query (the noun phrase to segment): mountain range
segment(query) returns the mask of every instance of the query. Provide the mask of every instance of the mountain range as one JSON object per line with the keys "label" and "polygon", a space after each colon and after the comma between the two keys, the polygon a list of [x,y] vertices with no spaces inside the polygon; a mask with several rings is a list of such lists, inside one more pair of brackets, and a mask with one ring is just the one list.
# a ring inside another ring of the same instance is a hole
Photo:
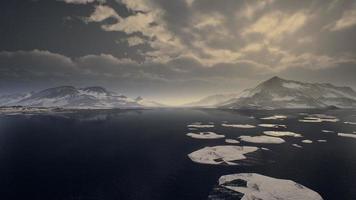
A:
{"label": "mountain range", "polygon": [[[206,97],[198,101],[183,106],[186,107],[208,107],[230,109],[284,109],[327,108],[331,107],[342,108],[356,108],[356,93],[351,87],[341,87],[326,83],[307,83],[298,81],[288,80],[277,77],[274,77],[259,84],[255,87],[245,90],[240,93],[224,94],[218,94]],[[6,95],[0,96],[0,106],[48,107],[79,108],[131,108],[154,107],[164,107],[164,105],[156,102],[147,100],[141,97],[134,98],[130,98],[124,95],[109,91],[102,87],[97,86],[93,87],[78,88],[71,86],[61,86],[42,90],[43,91]]]}
{"label": "mountain range", "polygon": [[157,107],[162,105],[153,101],[149,101],[144,99],[140,97],[133,99],[126,96],[109,91],[102,87],[97,86],[93,87],[77,88],[70,86],[62,86],[46,89],[41,91],[17,94],[5,95],[0,97],[0,106],[15,106],[38,107],[52,107],[75,108],[125,108],[148,107]]}
{"label": "mountain range", "polygon": [[186,105],[186,106],[199,107],[215,107],[233,109],[273,109],[296,108],[294,109],[303,108],[326,108],[330,107],[347,108],[356,108],[356,93],[351,87],[340,87],[327,83],[307,83],[296,81],[283,79],[276,76],[261,83],[253,88],[244,90],[240,93],[232,94],[223,94],[208,96],[198,101]]}

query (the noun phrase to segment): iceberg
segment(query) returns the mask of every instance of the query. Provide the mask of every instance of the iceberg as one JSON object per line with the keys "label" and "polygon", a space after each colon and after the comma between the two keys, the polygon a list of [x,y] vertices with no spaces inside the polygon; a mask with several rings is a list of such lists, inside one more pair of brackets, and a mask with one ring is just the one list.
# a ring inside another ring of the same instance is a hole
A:
{"label": "iceberg", "polygon": [[293,144],[291,145],[298,148],[302,148],[302,146],[297,144]]}
{"label": "iceberg", "polygon": [[291,180],[273,178],[259,174],[253,173],[242,173],[240,174],[235,174],[227,175],[220,177],[218,182],[218,186],[214,188],[213,192],[209,194],[208,199],[230,199],[253,200],[320,200],[324,199],[316,192],[302,185]]}
{"label": "iceberg", "polygon": [[268,136],[241,136],[239,137],[242,141],[252,143],[261,143],[276,144],[280,144],[285,142],[285,140],[281,138]]}
{"label": "iceberg", "polygon": [[302,143],[310,144],[314,142],[311,140],[305,139],[307,140],[302,140]]}
{"label": "iceberg", "polygon": [[239,128],[246,128],[246,129],[250,128],[254,128],[257,126],[246,124],[228,124],[224,123],[220,126],[226,127]]}
{"label": "iceberg", "polygon": [[355,138],[356,140],[356,134],[342,133],[338,133],[338,136],[344,137]]}
{"label": "iceberg", "polygon": [[188,157],[194,162],[204,164],[218,165],[220,164],[233,165],[237,165],[239,164],[235,161],[243,160],[247,158],[245,154],[257,151],[259,149],[258,147],[248,146],[237,146],[223,145],[221,146],[205,147],[201,149],[188,154]]}
{"label": "iceberg", "polygon": [[193,123],[186,126],[189,128],[212,128],[215,126],[212,124],[205,124],[197,123]]}
{"label": "iceberg", "polygon": [[286,125],[276,124],[258,124],[258,126],[266,128],[287,128],[287,126]]}
{"label": "iceberg", "polygon": [[336,118],[336,117],[328,115],[322,114],[314,114],[304,117],[304,119],[301,119],[298,121],[302,122],[313,123],[330,122],[337,122],[340,120]]}
{"label": "iceberg", "polygon": [[273,116],[261,118],[261,119],[266,120],[282,120],[287,119],[287,116],[283,115],[273,115]]}
{"label": "iceberg", "polygon": [[346,121],[344,122],[345,124],[356,125],[356,122],[352,122]]}
{"label": "iceberg", "polygon": [[263,133],[266,135],[278,137],[287,136],[298,137],[302,137],[301,134],[296,133],[289,131],[264,131]]}
{"label": "iceberg", "polygon": [[186,135],[193,138],[198,139],[216,139],[223,138],[226,136],[224,135],[220,135],[213,132],[201,132],[199,133],[187,133]]}
{"label": "iceberg", "polygon": [[232,144],[236,144],[241,143],[237,140],[233,139],[226,139],[225,142],[228,143]]}

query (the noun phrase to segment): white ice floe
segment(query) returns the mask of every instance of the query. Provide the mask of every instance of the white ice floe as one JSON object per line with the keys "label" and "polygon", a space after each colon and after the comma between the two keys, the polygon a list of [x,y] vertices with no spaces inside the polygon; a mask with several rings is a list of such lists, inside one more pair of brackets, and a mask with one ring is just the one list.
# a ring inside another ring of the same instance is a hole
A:
{"label": "white ice floe", "polygon": [[326,130],[322,130],[323,133],[334,133],[334,131]]}
{"label": "white ice floe", "polygon": [[340,120],[338,119],[331,119],[319,118],[311,117],[307,117],[303,119],[298,120],[301,122],[312,123],[330,122],[337,122]]}
{"label": "white ice floe", "polygon": [[254,173],[242,173],[240,174],[236,174],[226,175],[219,178],[219,187],[222,187],[243,194],[242,200],[251,200],[255,199],[262,200],[322,200],[323,198],[316,192],[302,185],[291,180],[281,179],[274,178]]}
{"label": "white ice floe", "polygon": [[287,128],[287,126],[286,125],[276,124],[258,124],[258,126],[268,128]]}
{"label": "white ice floe", "polygon": [[198,133],[187,133],[186,135],[193,138],[198,139],[216,139],[223,138],[226,136],[224,135],[220,135],[213,132],[200,132]]}
{"label": "white ice floe", "polygon": [[342,133],[338,133],[338,136],[344,137],[355,138],[356,140],[356,134]]}
{"label": "white ice floe", "polygon": [[298,121],[302,122],[313,123],[330,122],[338,122],[339,120],[339,119],[333,116],[322,114],[313,114],[311,115],[310,115],[306,117],[303,118],[305,119],[301,119]]}
{"label": "white ice floe", "polygon": [[327,140],[323,139],[318,139],[320,140],[316,140],[321,143],[327,142]]}
{"label": "white ice floe", "polygon": [[270,151],[270,149],[263,147],[261,149],[266,151]]}
{"label": "white ice floe", "polygon": [[287,116],[283,115],[273,115],[273,116],[261,118],[261,119],[266,120],[282,120],[287,119]]}
{"label": "white ice floe", "polygon": [[296,133],[289,131],[264,131],[263,133],[266,135],[278,137],[287,136],[298,137],[302,137],[301,134]]}
{"label": "white ice floe", "polygon": [[226,127],[239,128],[246,128],[246,129],[250,128],[254,128],[257,126],[246,124],[228,124],[224,123],[220,126]]}
{"label": "white ice floe", "polygon": [[311,140],[305,139],[307,140],[302,140],[302,143],[310,144],[314,142]]}
{"label": "white ice floe", "polygon": [[197,123],[193,123],[186,126],[189,128],[212,128],[215,126],[212,124],[205,124]]}
{"label": "white ice floe", "polygon": [[252,143],[263,143],[276,144],[280,144],[285,142],[285,140],[281,138],[276,137],[266,136],[262,135],[264,136],[241,136],[239,137],[241,141]]}
{"label": "white ice floe", "polygon": [[241,143],[237,140],[233,139],[226,139],[225,142],[228,143],[232,144],[236,144]]}
{"label": "white ice floe", "polygon": [[225,145],[221,146],[205,147],[204,148],[193,152],[187,155],[194,162],[204,164],[211,164],[216,165],[221,164],[234,165],[238,165],[234,161],[242,160],[246,159],[246,158],[245,154],[257,151],[259,149],[258,147],[246,146],[235,146]]}
{"label": "white ice floe", "polygon": [[356,122],[352,122],[346,121],[344,122],[345,124],[356,125]]}
{"label": "white ice floe", "polygon": [[291,145],[298,148],[302,148],[302,146],[297,144],[293,144]]}

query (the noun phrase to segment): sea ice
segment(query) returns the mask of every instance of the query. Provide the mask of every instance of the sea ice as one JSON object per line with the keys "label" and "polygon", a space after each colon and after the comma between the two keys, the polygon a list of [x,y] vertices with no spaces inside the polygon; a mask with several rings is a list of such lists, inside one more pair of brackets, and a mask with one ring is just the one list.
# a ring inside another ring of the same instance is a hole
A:
{"label": "sea ice", "polygon": [[255,128],[255,127],[254,125],[244,124],[228,124],[224,123],[220,126],[226,127],[239,128],[247,128],[245,129],[251,128]]}
{"label": "sea ice", "polygon": [[307,140],[302,140],[302,143],[310,144],[314,142],[311,140],[305,139]]}
{"label": "sea ice", "polygon": [[289,131],[264,131],[263,133],[266,135],[278,137],[287,136],[298,137],[302,137],[301,134],[296,133]]}
{"label": "sea ice", "polygon": [[287,128],[287,126],[286,125],[276,124],[260,124],[257,126],[268,128]]}
{"label": "sea ice", "polygon": [[225,145],[221,146],[205,147],[204,148],[193,152],[187,155],[194,162],[204,164],[211,164],[215,165],[222,164],[232,165],[236,165],[238,164],[234,161],[242,160],[246,159],[246,158],[245,154],[257,151],[259,149],[258,147],[248,146],[233,146]]}
{"label": "sea ice", "polygon": [[334,131],[326,130],[322,130],[323,133],[334,133]]}
{"label": "sea ice", "polygon": [[344,137],[355,138],[356,140],[356,134],[342,133],[338,133],[338,136]]}
{"label": "sea ice", "polygon": [[273,116],[261,118],[261,119],[266,120],[282,120],[287,119],[287,116],[283,115],[273,115]]}
{"label": "sea ice", "polygon": [[321,143],[327,142],[327,140],[323,139],[318,139],[320,140],[316,140]]}
{"label": "sea ice", "polygon": [[202,124],[198,122],[197,123],[193,123],[188,125],[187,127],[190,128],[212,128],[215,126],[212,124]]}
{"label": "sea ice", "polygon": [[193,138],[198,139],[217,139],[226,137],[224,135],[220,135],[213,132],[200,132],[198,133],[187,133],[186,135]]}
{"label": "sea ice", "polygon": [[301,119],[298,121],[302,122],[313,123],[330,122],[337,122],[340,120],[336,118],[336,117],[328,115],[322,114],[314,114],[310,115],[306,117],[303,118],[305,119]]}
{"label": "sea ice", "polygon": [[293,144],[291,145],[298,148],[302,148],[302,146],[297,144]]}
{"label": "sea ice", "polygon": [[348,121],[344,122],[345,124],[356,125],[356,122],[349,122]]}
{"label": "sea ice", "polygon": [[251,143],[263,143],[276,144],[280,144],[285,142],[285,140],[281,138],[276,137],[266,136],[262,135],[264,136],[240,136],[239,138],[243,141]]}
{"label": "sea ice", "polygon": [[209,194],[209,199],[228,199],[225,197],[237,197],[230,199],[253,200],[319,200],[324,199],[316,192],[302,185],[291,180],[273,178],[259,174],[253,173],[243,173],[239,174],[232,174],[223,176],[219,178],[219,185],[214,189],[214,193]]}
{"label": "sea ice", "polygon": [[228,143],[232,144],[236,144],[241,143],[237,140],[233,139],[226,139],[225,142]]}

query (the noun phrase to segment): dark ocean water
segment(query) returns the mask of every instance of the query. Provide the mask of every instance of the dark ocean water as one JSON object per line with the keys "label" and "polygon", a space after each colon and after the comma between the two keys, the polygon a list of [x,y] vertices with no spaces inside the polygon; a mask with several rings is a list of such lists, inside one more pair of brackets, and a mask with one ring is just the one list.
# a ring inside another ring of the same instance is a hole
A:
{"label": "dark ocean water", "polygon": [[[0,200],[196,200],[205,199],[216,184],[219,177],[226,174],[252,172],[277,178],[290,179],[308,187],[317,192],[325,199],[340,200],[356,200],[356,139],[340,137],[333,133],[321,133],[323,129],[347,133],[356,132],[356,125],[344,124],[343,121],[356,121],[356,112],[341,110],[317,111],[297,111],[293,110],[275,111],[235,111],[184,109],[156,109],[158,110],[102,111],[82,111],[60,114],[22,115],[0,116]],[[263,130],[271,130],[267,128],[244,129],[221,127],[222,122],[245,124],[275,123],[274,119],[270,121],[258,119],[273,114],[288,114],[288,119],[276,122],[287,125],[287,130],[303,134],[303,138],[285,138],[287,142],[279,145],[271,144],[250,145],[268,148],[272,150],[256,155],[257,163],[240,166],[225,166],[205,165],[193,163],[186,155],[205,146],[224,145],[224,139],[210,140],[199,140],[190,138],[185,135],[188,131],[187,125],[193,122],[215,123],[216,127],[204,130],[224,134],[229,138],[235,138],[241,135],[261,135]],[[305,123],[297,122],[303,117],[300,112],[329,114],[339,118],[341,122]],[[301,139],[312,139],[314,144],[302,144]],[[302,145],[302,149],[291,146],[292,142]],[[326,139],[327,143],[317,143],[316,139]]]}

